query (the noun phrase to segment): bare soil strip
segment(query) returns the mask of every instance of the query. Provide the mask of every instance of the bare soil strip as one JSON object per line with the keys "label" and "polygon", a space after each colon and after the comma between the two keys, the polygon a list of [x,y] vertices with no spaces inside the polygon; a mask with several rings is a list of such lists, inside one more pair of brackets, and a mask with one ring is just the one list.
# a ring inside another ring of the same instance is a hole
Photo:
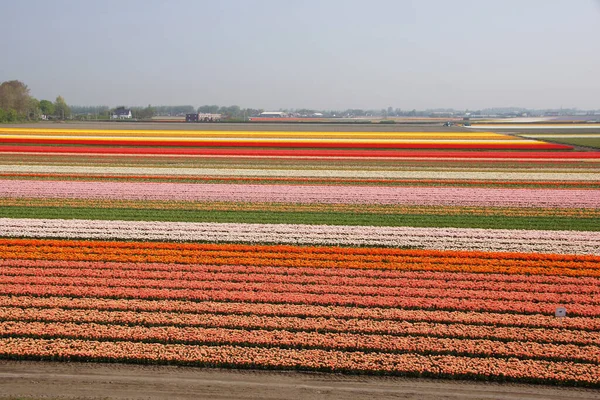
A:
{"label": "bare soil strip", "polygon": [[572,388],[557,388],[545,386],[440,380],[411,379],[392,377],[376,377],[288,372],[245,371],[162,366],[147,366],[116,364],[101,364],[0,361],[0,399],[49,399],[271,399],[371,399],[375,396],[379,399],[491,399],[508,400],[525,399],[536,400],[583,399],[587,400],[600,399],[600,390]]}

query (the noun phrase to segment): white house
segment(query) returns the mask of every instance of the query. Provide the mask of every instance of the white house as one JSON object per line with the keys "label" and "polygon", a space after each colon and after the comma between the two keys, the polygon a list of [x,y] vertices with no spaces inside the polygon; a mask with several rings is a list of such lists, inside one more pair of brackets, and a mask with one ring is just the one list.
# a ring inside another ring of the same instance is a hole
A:
{"label": "white house", "polygon": [[260,114],[259,117],[275,118],[279,118],[288,117],[288,114],[284,112],[264,112]]}
{"label": "white house", "polygon": [[123,107],[119,107],[114,110],[112,115],[111,118],[114,119],[130,119],[132,118],[132,114],[131,109],[126,109]]}

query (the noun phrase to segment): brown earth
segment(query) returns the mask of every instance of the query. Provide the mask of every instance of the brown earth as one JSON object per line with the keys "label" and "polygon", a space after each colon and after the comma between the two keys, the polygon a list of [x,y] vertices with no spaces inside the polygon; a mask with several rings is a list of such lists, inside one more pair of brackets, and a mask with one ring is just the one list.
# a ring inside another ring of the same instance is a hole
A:
{"label": "brown earth", "polygon": [[600,390],[576,388],[560,388],[544,386],[461,381],[416,379],[389,377],[375,377],[309,373],[228,370],[165,366],[148,366],[117,364],[99,364],[10,361],[0,361],[0,399],[212,399],[328,399],[419,399],[423,400],[440,399],[554,400],[571,399],[585,400],[600,399]]}

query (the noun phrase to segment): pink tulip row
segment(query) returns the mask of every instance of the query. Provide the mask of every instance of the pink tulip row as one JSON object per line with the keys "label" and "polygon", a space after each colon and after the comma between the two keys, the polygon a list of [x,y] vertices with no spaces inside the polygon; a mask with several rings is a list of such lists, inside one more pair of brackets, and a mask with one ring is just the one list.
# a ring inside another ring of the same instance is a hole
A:
{"label": "pink tulip row", "polygon": [[[500,299],[477,297],[472,298],[434,297],[427,293],[423,296],[376,296],[311,293],[301,292],[297,293],[287,292],[224,290],[209,290],[152,288],[96,286],[84,286],[79,284],[55,285],[39,285],[31,283],[17,284],[7,282],[3,287],[3,294],[11,295],[100,297],[123,298],[127,299],[170,300],[254,302],[272,303],[340,306],[412,308],[450,310],[503,312],[521,314],[553,314],[557,306],[564,303]],[[600,306],[596,305],[574,303],[569,305],[570,316],[600,317]]]}
{"label": "pink tulip row", "polygon": [[433,285],[439,280],[448,282],[453,285],[460,285],[461,281],[478,282],[491,285],[501,284],[509,284],[518,290],[529,288],[533,284],[547,285],[547,291],[564,292],[575,292],[580,291],[594,293],[600,292],[600,278],[541,275],[532,275],[454,272],[397,270],[393,269],[352,269],[297,267],[280,267],[245,265],[168,264],[162,263],[132,263],[81,261],[17,260],[0,260],[0,268],[5,271],[20,270],[26,275],[37,274],[42,271],[51,277],[54,270],[74,270],[91,277],[115,277],[126,276],[130,278],[140,277],[144,274],[158,278],[169,278],[188,279],[206,274],[227,274],[233,277],[239,275],[247,279],[271,281],[271,277],[286,276],[290,279],[298,278],[298,283],[308,282],[321,283],[331,278],[342,284],[352,284],[353,280],[377,279],[377,285],[386,286],[397,286],[400,281],[404,285],[407,281],[418,280],[423,282],[430,281]]}
{"label": "pink tulip row", "polygon": [[588,305],[593,309],[600,309],[600,297],[587,294],[553,293],[537,292],[533,286],[530,291],[495,291],[490,288],[474,289],[456,289],[451,286],[438,288],[405,286],[399,287],[355,286],[341,286],[329,284],[317,285],[287,283],[284,276],[280,282],[270,283],[218,281],[209,280],[203,281],[113,278],[27,276],[0,275],[0,285],[7,284],[25,284],[45,286],[70,286],[91,287],[138,288],[142,290],[158,288],[169,289],[179,292],[193,291],[197,295],[210,297],[214,291],[221,292],[230,292],[288,293],[292,295],[301,295],[305,294],[316,295],[350,297],[363,296],[367,298],[376,298],[388,302],[393,302],[396,297],[416,298],[457,299],[502,300],[522,302],[540,302],[544,303]]}
{"label": "pink tulip row", "polygon": [[135,342],[106,342],[60,339],[5,338],[0,340],[0,355],[4,357],[46,359],[113,361],[176,363],[180,364],[230,367],[294,369],[323,371],[370,372],[423,376],[511,380],[600,386],[600,366],[588,363],[559,362],[539,360],[523,360],[515,358],[467,357],[444,355],[439,356],[414,354],[371,353],[313,349],[292,349],[226,346],[190,346],[178,344],[145,343]]}
{"label": "pink tulip row", "polygon": [[[143,313],[169,313],[175,316],[182,314],[212,314],[218,317],[227,315],[238,316],[275,317],[278,321],[282,318],[317,319],[333,319],[345,321],[380,321],[384,323],[407,322],[441,324],[450,325],[454,324],[474,326],[484,325],[498,327],[537,328],[552,330],[574,330],[578,332],[600,332],[600,318],[573,316],[569,313],[568,318],[558,319],[552,314],[540,314],[526,315],[511,313],[499,313],[480,311],[454,311],[373,307],[367,308],[348,306],[304,304],[264,303],[199,301],[157,300],[92,297],[56,297],[52,296],[42,297],[44,293],[36,292],[35,296],[6,294],[0,296],[0,307],[23,307],[47,309],[59,307],[66,310],[83,310],[83,312],[108,311]],[[587,333],[582,333],[581,338],[586,337]]]}
{"label": "pink tulip row", "polygon": [[552,328],[548,329],[517,327],[505,327],[490,325],[473,325],[458,323],[441,323],[362,319],[347,319],[316,317],[304,317],[274,316],[197,313],[126,311],[103,311],[90,309],[36,308],[0,307],[0,321],[96,323],[106,325],[194,327],[215,328],[281,330],[299,332],[320,332],[409,336],[480,339],[507,341],[524,341],[540,343],[554,343],[588,345],[598,345],[600,341],[600,332]]}
{"label": "pink tulip row", "polygon": [[0,321],[0,337],[21,336],[47,338],[63,338],[93,340],[175,343],[202,345],[232,345],[295,348],[315,348],[331,350],[362,351],[392,353],[408,353],[468,355],[496,357],[514,357],[526,359],[542,359],[600,364],[600,347],[591,345],[585,346],[515,341],[505,342],[482,339],[465,339],[441,338],[339,333],[300,332],[261,330],[165,326],[146,327],[117,325],[31,322]]}
{"label": "pink tulip row", "polygon": [[444,205],[504,206],[515,207],[555,207],[596,208],[600,207],[600,189],[521,189],[499,188],[447,187],[431,187],[337,186],[291,185],[203,184],[144,182],[102,182],[18,180],[0,180],[0,197],[64,198],[203,201],[270,202],[310,203],[393,204]]}
{"label": "pink tulip row", "polygon": [[514,230],[502,229],[440,228],[352,226],[269,224],[214,223],[123,221],[40,219],[22,219],[0,218],[0,230],[5,237],[86,239],[153,240],[170,241],[200,241],[299,244],[412,247],[445,250],[470,250],[565,254],[600,254],[600,232]]}
{"label": "pink tulip row", "polygon": [[[562,293],[567,297],[571,294],[600,296],[600,285],[596,284],[597,278],[581,277],[579,284],[547,283],[530,282],[526,280],[520,281],[496,279],[488,281],[481,279],[470,279],[474,274],[457,272],[449,279],[442,276],[438,277],[435,273],[413,274],[392,278],[331,276],[327,275],[297,275],[281,273],[276,274],[260,271],[250,274],[236,272],[204,272],[139,270],[68,268],[0,267],[0,275],[20,277],[32,276],[39,277],[57,277],[117,279],[126,282],[132,280],[167,281],[163,287],[174,287],[178,281],[195,282],[202,281],[258,284],[262,283],[327,286],[332,288],[332,293],[336,292],[335,287],[368,287],[376,287],[379,294],[391,294],[398,293],[398,287],[444,289],[481,290],[509,292]],[[436,273],[446,276],[451,274]]]}

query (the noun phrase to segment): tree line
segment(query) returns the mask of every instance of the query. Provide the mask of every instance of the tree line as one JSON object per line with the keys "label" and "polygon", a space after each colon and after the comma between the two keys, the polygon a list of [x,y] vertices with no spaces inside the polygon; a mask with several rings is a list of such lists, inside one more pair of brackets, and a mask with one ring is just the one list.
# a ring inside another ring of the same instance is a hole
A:
{"label": "tree line", "polygon": [[16,80],[2,82],[0,85],[0,122],[19,122],[31,120],[37,120],[44,116],[59,119],[66,119],[70,117],[71,111],[65,100],[62,96],[58,96],[54,102],[47,100],[39,100],[30,95],[30,90],[24,83]]}

